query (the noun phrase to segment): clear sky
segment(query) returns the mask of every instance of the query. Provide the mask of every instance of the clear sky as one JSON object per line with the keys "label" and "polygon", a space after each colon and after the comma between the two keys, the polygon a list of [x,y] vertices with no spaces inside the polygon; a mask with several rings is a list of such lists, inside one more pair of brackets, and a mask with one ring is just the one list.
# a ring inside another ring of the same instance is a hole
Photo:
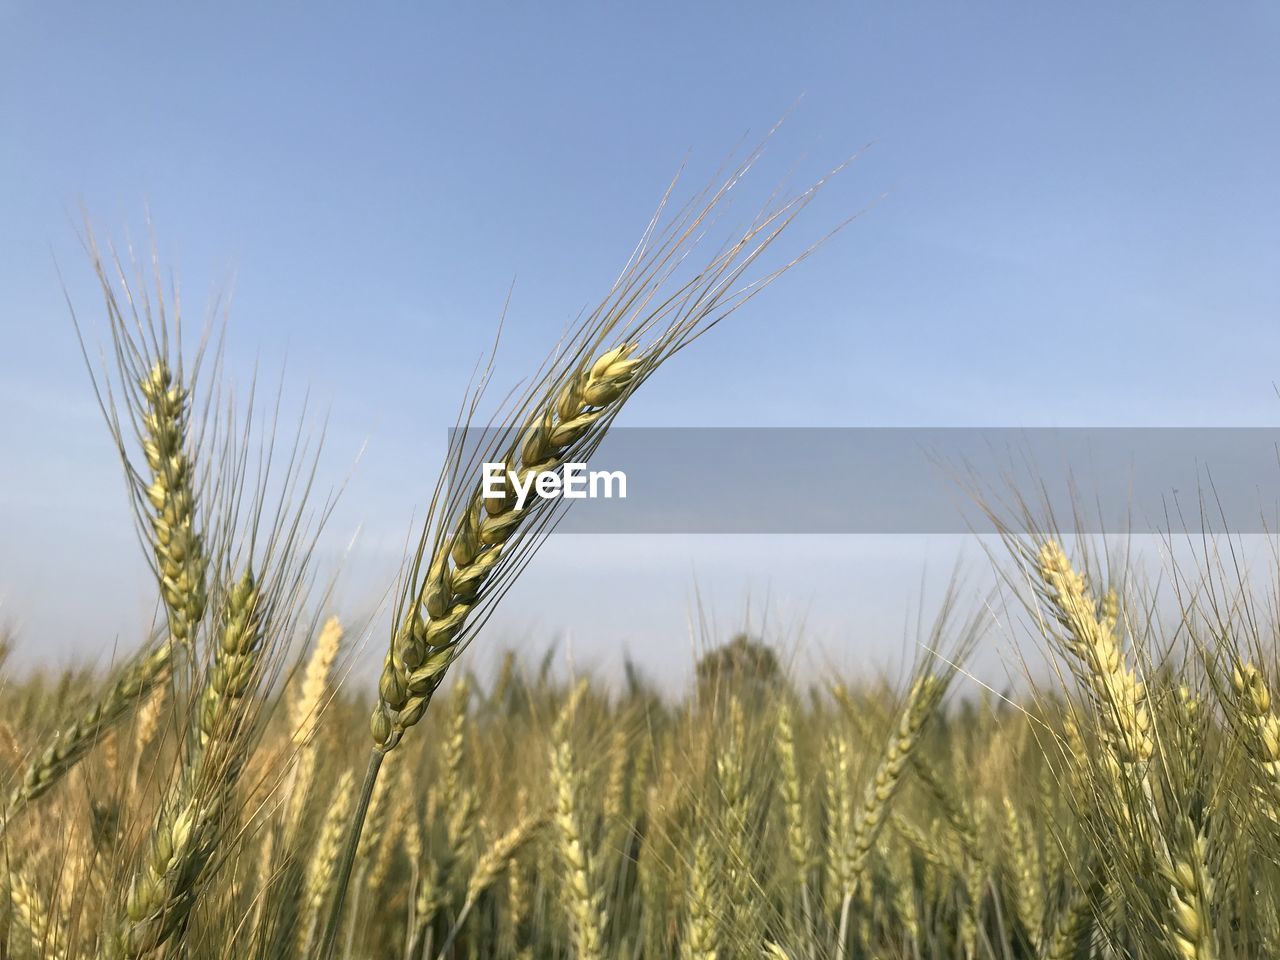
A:
{"label": "clear sky", "polygon": [[[606,291],[668,179],[686,157],[695,183],[790,110],[754,181],[761,196],[793,169],[799,183],[868,143],[873,145],[812,209],[810,234],[869,203],[871,210],[817,257],[658,375],[623,420],[634,425],[1245,425],[1274,423],[1280,289],[1280,9],[1268,3],[943,3],[77,4],[0,0],[0,616],[18,625],[31,658],[99,657],[115,643],[130,647],[150,602],[116,466],[90,392],[61,293],[57,265],[90,329],[100,318],[76,232],[82,203],[105,236],[142,235],[149,208],[162,256],[180,276],[190,313],[215,289],[234,289],[228,362],[243,375],[255,359],[331,414],[326,480],[342,477],[368,441],[332,529],[335,545],[360,532],[338,600],[352,611],[369,610],[434,479],[444,429],[515,281],[500,373],[517,379],[578,311]],[[825,655],[842,662],[898,644],[925,558],[945,573],[954,544],[918,540],[565,540],[550,544],[494,631],[537,642],[564,630],[584,657],[607,665],[623,643],[654,670],[685,670],[689,655],[683,625],[696,581],[727,624],[752,596],[807,621]]]}

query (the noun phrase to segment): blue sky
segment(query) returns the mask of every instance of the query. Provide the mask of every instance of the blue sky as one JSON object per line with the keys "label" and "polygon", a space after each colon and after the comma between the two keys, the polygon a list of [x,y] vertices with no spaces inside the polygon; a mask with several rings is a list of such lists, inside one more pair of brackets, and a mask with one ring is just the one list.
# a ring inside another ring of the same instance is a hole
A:
{"label": "blue sky", "polygon": [[[55,264],[92,329],[96,305],[76,233],[82,203],[104,236],[143,235],[149,208],[163,258],[179,275],[191,314],[215,288],[234,288],[228,364],[243,379],[255,360],[331,414],[328,479],[341,478],[365,446],[332,532],[337,544],[360,532],[339,600],[355,611],[369,608],[433,479],[445,427],[515,281],[499,375],[517,379],[580,309],[606,291],[667,181],[683,160],[698,184],[733,150],[791,111],[752,181],[759,197],[790,173],[798,184],[871,142],[805,219],[804,237],[869,204],[869,212],[815,258],[657,377],[626,414],[631,425],[1249,425],[1274,423],[1280,244],[1280,11],[1265,3],[429,4],[87,4],[0,2],[0,450],[0,615],[19,624],[29,649],[65,659],[131,643],[150,603],[115,465],[80,363]],[[751,596],[794,611],[836,660],[899,641],[925,559],[945,568],[953,543],[691,542],[648,538],[551,547],[530,574],[520,613],[494,626],[512,636],[566,632],[600,663],[625,643],[659,670],[685,668],[689,653],[682,626],[695,578],[728,622]],[[819,577],[795,572],[814,553],[825,558]]]}

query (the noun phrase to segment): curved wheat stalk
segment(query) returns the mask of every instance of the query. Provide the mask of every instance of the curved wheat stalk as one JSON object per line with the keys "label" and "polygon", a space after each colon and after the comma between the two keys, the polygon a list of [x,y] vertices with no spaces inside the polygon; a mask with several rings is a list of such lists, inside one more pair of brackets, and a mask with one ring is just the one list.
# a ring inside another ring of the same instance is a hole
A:
{"label": "curved wheat stalk", "polygon": [[[451,665],[542,540],[562,502],[539,499],[520,508],[513,495],[487,497],[478,472],[481,463],[500,463],[509,475],[524,477],[587,457],[596,448],[627,400],[664,362],[813,251],[811,247],[781,267],[743,284],[742,278],[825,184],[825,178],[797,197],[762,212],[747,230],[687,280],[672,280],[717,207],[754,161],[755,154],[726,180],[659,230],[661,209],[611,293],[565,342],[560,352],[507,412],[506,422],[475,456],[454,450],[439,482],[424,531],[403,589],[371,719],[373,750],[339,873],[338,893],[321,949],[322,960],[332,958],[343,899],[366,810],[382,760],[421,719]],[[470,400],[462,425],[468,426],[479,396]],[[445,480],[463,479],[445,493]]]}

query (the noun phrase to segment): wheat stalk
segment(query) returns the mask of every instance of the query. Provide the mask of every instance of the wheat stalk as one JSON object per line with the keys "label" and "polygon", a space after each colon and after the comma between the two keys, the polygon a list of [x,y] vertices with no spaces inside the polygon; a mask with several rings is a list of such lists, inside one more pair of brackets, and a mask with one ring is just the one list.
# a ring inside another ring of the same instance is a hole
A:
{"label": "wheat stalk", "polygon": [[374,747],[339,872],[338,894],[327,924],[321,951],[322,960],[332,958],[341,908],[369,798],[384,756],[420,721],[446,673],[475,628],[523,566],[556,514],[556,505],[540,498],[521,510],[513,495],[485,497],[482,483],[464,478],[458,494],[442,495],[442,487],[458,468],[500,462],[508,474],[523,477],[590,455],[632,393],[672,355],[743,304],[811,251],[812,247],[774,271],[739,287],[742,277],[824,185],[825,178],[799,196],[762,212],[736,241],[726,246],[689,280],[669,284],[714,209],[754,160],[754,155],[703,203],[690,205],[652,243],[657,217],[608,297],[566,341],[562,352],[510,412],[509,428],[501,429],[477,462],[466,461],[460,450],[445,467],[404,589],[378,686],[378,701],[369,720]]}
{"label": "wheat stalk", "polygon": [[206,606],[206,557],[203,539],[196,525],[194,467],[188,449],[190,387],[166,360],[167,342],[140,332],[141,343],[126,323],[103,261],[93,247],[92,260],[105,300],[118,365],[128,390],[128,408],[136,414],[143,453],[151,474],[148,482],[140,479],[130,465],[118,416],[94,380],[100,403],[129,474],[151,506],[147,519],[159,588],[170,624],[166,641],[126,669],[101,700],[59,732],[39,754],[9,798],[0,823],[1,836],[14,813],[46,791],[81,760],[98,741],[139,701],[167,679],[173,667],[173,644],[189,644]]}
{"label": "wheat stalk", "polygon": [[869,855],[888,814],[891,801],[901,782],[903,773],[925,727],[944,695],[949,678],[926,673],[914,682],[894,731],[886,744],[884,752],[853,819],[841,856],[843,865],[838,878],[840,885],[836,892],[842,897],[836,952],[837,956],[844,956],[850,906],[853,898],[866,874]]}

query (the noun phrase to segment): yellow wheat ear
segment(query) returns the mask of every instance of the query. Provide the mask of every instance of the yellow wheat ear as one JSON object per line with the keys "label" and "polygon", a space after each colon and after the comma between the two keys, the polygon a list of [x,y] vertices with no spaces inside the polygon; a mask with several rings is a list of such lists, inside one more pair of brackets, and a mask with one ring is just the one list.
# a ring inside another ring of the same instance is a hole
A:
{"label": "yellow wheat ear", "polygon": [[1263,808],[1271,819],[1280,821],[1280,717],[1273,711],[1270,691],[1266,679],[1259,668],[1251,662],[1245,662],[1234,668],[1232,682],[1236,712],[1244,735],[1247,751],[1259,774],[1261,792],[1267,796]]}
{"label": "yellow wheat ear", "polygon": [[292,743],[295,749],[294,766],[290,774],[285,809],[285,829],[289,847],[293,847],[293,838],[299,828],[309,801],[320,749],[317,736],[326,697],[330,691],[331,675],[343,640],[343,628],[338,617],[331,617],[324,624],[308,659],[299,688],[290,704],[289,721]]}
{"label": "yellow wheat ear", "polygon": [[350,769],[345,769],[334,785],[306,871],[304,891],[304,908],[303,921],[297,929],[301,938],[298,955],[309,956],[321,915],[334,881],[336,866],[351,806],[354,776]]}
{"label": "yellow wheat ear", "polygon": [[1094,698],[1109,746],[1117,762],[1128,764],[1144,763],[1151,758],[1155,746],[1145,686],[1127,664],[1116,633],[1115,596],[1100,606],[1091,596],[1084,577],[1075,570],[1057,541],[1048,541],[1040,548],[1038,569],[1051,604],[1065,631],[1063,638],[1065,649],[1074,659],[1074,671],[1083,679]]}
{"label": "yellow wheat ear", "polygon": [[584,816],[581,776],[570,739],[571,723],[578,705],[585,696],[588,688],[584,680],[576,686],[557,719],[550,749],[550,766],[554,804],[552,819],[555,826],[559,856],[562,867],[562,897],[564,910],[569,920],[575,956],[584,960],[600,960],[605,956],[603,936],[606,918],[599,875],[593,870],[588,843],[581,824]]}
{"label": "yellow wheat ear", "polygon": [[[1117,635],[1118,601],[1111,593],[1099,604],[1092,597],[1085,577],[1074,569],[1060,545],[1051,539],[1040,546],[1038,570],[1045,596],[1063,630],[1060,642],[1073,661],[1072,668],[1090,693],[1105,749],[1104,766],[1123,800],[1122,816],[1134,835],[1149,837],[1150,853],[1163,880],[1164,915],[1159,922],[1173,952],[1183,960],[1213,960],[1217,955],[1217,935],[1212,918],[1213,884],[1207,840],[1182,812],[1169,816],[1158,801],[1156,779],[1151,772],[1157,744],[1145,685],[1127,662]],[[1251,691],[1254,685],[1240,672],[1240,688]]]}

